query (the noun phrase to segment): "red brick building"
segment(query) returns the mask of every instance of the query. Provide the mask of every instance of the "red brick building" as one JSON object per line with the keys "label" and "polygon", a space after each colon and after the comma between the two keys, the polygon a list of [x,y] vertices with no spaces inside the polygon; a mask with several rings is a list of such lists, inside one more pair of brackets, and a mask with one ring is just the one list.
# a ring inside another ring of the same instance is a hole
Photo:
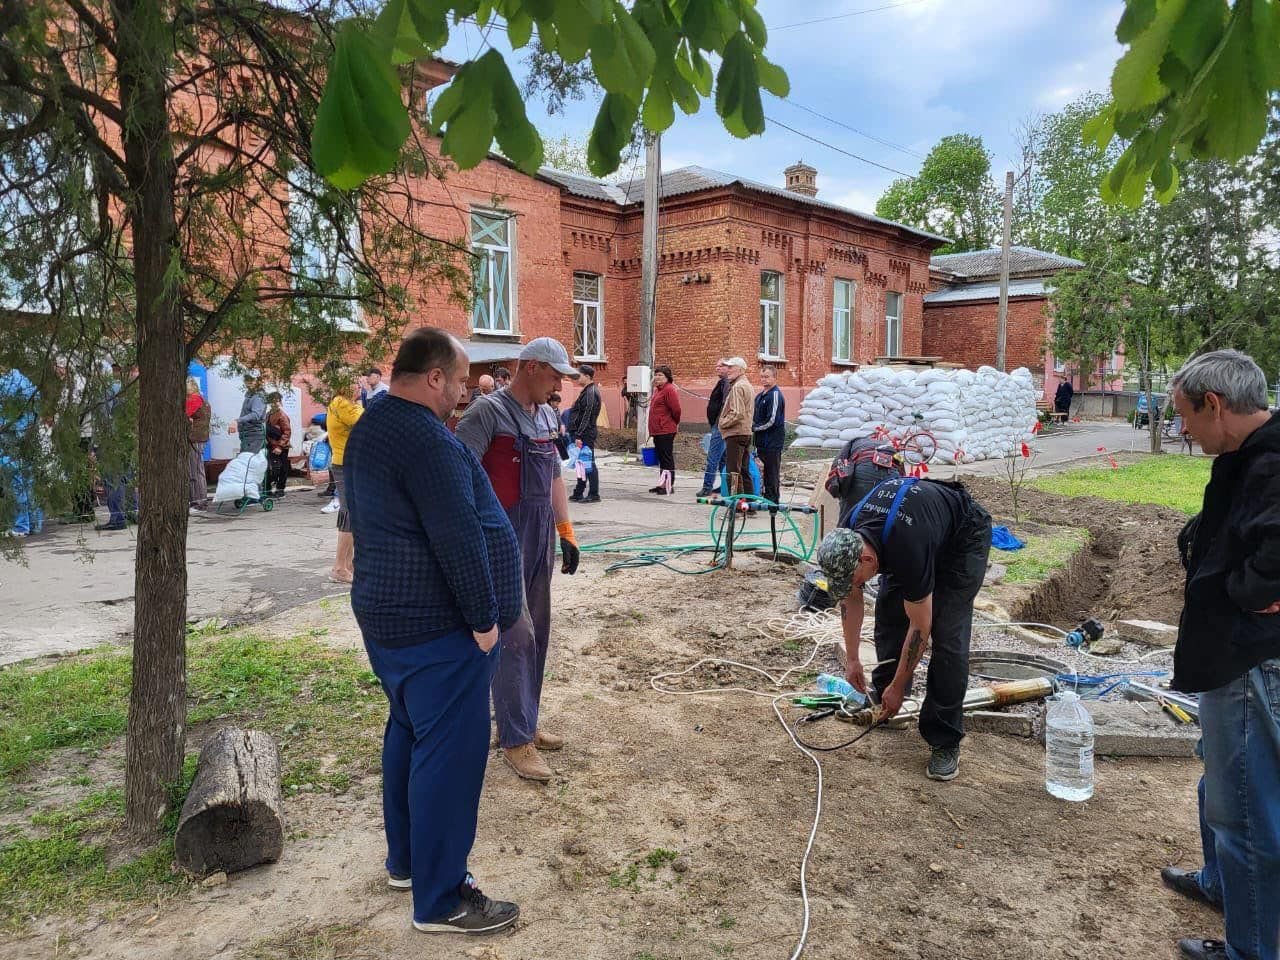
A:
{"label": "red brick building", "polygon": [[[932,257],[931,290],[925,297],[923,353],[972,368],[996,363],[997,323],[1001,250],[995,249]],[[1052,319],[1048,303],[1056,274],[1085,266],[1081,261],[1026,247],[1015,246],[1010,249],[1009,287],[1006,344],[1007,370],[1027,366],[1050,399],[1066,371],[1052,356]]]}
{"label": "red brick building", "polygon": [[[824,374],[886,355],[907,356],[921,354],[930,254],[946,239],[817,199],[814,169],[798,163],[786,172],[790,188],[766,185],[697,166],[665,172],[660,187],[658,294],[655,333],[657,362],[672,365],[678,384],[696,395],[711,389],[717,358],[733,355],[778,366],[780,385],[794,402]],[[641,271],[642,183],[615,184],[547,168],[527,178],[497,158],[471,170],[415,181],[414,200],[432,210],[432,227],[442,235],[464,235],[481,256],[476,305],[472,313],[421,290],[422,322],[447,327],[466,341],[476,375],[515,357],[522,342],[546,334],[560,339],[577,359],[594,364],[615,425],[619,422],[626,367],[637,362]],[[697,396],[687,395],[686,418],[702,414]]]}

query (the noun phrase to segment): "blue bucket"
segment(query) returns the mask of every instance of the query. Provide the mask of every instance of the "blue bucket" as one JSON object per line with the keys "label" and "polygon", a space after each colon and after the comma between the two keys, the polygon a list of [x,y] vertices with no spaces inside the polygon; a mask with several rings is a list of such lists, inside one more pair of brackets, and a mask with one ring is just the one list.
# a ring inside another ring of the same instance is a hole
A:
{"label": "blue bucket", "polygon": [[645,447],[641,449],[642,462],[646,466],[653,467],[658,465],[658,461],[655,447]]}

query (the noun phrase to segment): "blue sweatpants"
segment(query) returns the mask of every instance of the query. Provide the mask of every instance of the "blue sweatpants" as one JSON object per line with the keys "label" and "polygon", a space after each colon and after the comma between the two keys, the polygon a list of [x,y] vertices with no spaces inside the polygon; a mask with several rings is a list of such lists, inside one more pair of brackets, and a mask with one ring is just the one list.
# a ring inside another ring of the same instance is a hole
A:
{"label": "blue sweatpants", "polygon": [[411,646],[390,648],[365,639],[366,652],[390,702],[382,755],[384,824],[387,841],[386,869],[398,875],[411,874],[415,921],[429,922],[448,915],[461,902],[457,890],[467,872],[467,862],[474,840],[489,743],[489,689],[498,655],[498,645],[486,656],[466,629]]}

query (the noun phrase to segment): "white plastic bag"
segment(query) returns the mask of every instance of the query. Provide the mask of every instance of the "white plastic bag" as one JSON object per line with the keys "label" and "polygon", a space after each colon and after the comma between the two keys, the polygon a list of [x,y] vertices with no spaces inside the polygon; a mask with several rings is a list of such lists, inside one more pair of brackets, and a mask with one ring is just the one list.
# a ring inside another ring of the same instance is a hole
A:
{"label": "white plastic bag", "polygon": [[231,460],[220,474],[213,499],[214,503],[232,502],[238,499],[260,500],[260,487],[268,469],[267,457],[261,452],[253,453],[245,451]]}

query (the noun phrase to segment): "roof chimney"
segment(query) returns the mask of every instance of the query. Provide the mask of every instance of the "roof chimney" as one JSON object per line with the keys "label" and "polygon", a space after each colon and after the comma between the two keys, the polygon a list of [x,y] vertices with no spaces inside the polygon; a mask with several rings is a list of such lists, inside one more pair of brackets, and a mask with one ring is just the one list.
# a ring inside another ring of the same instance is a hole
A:
{"label": "roof chimney", "polygon": [[810,197],[816,197],[818,191],[816,185],[816,169],[806,164],[802,160],[784,170],[786,190]]}

